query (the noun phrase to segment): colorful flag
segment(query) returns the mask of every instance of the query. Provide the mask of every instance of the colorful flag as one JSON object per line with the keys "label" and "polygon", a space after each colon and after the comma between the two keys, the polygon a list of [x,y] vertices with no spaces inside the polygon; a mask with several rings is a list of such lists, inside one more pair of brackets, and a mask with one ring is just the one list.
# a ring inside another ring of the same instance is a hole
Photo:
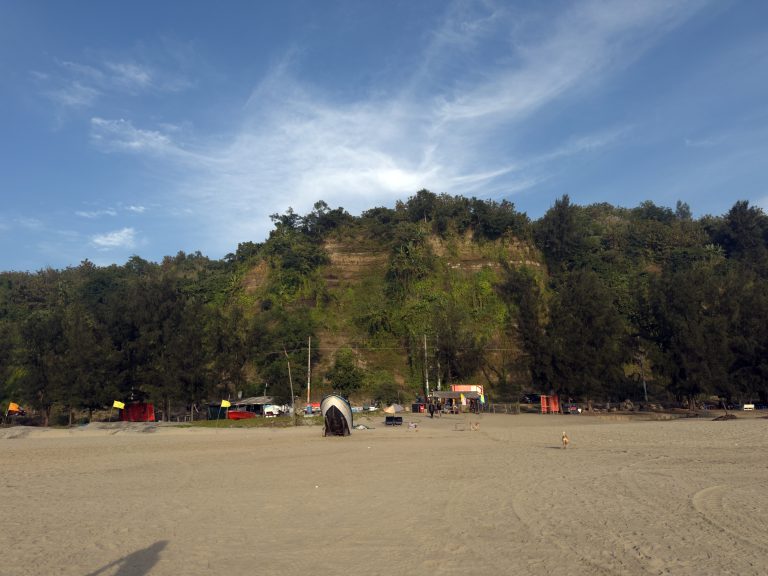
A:
{"label": "colorful flag", "polygon": [[227,400],[222,400],[221,403],[221,407],[223,408],[227,408],[231,406],[231,403]]}
{"label": "colorful flag", "polygon": [[113,403],[113,408],[123,409],[125,408],[125,404],[122,402],[115,400]]}
{"label": "colorful flag", "polygon": [[6,415],[7,414],[16,414],[21,411],[20,407],[17,403],[11,402],[10,401]]}
{"label": "colorful flag", "polygon": [[485,403],[485,398],[484,394],[482,394],[480,399],[483,404]]}
{"label": "colorful flag", "polygon": [[463,393],[461,394],[460,395],[460,400],[463,406],[465,403],[465,397]]}

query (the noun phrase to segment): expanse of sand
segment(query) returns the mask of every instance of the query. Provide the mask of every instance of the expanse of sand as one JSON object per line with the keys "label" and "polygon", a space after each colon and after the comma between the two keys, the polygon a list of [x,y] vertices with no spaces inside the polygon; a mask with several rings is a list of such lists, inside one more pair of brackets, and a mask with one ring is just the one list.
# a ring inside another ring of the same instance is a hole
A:
{"label": "expanse of sand", "polygon": [[[114,428],[98,424],[67,430],[0,428],[0,490],[2,509],[0,536],[0,574],[11,576],[38,575],[119,576],[225,574],[236,575],[533,574],[537,575],[614,574],[758,575],[768,572],[768,420],[756,416],[723,422],[695,418],[666,421],[610,420],[591,416],[485,415],[471,418],[481,424],[476,432],[470,429],[467,415],[436,418],[406,414],[403,428],[384,427],[382,417],[355,420],[376,428],[356,431],[349,437],[322,438],[319,426],[284,429],[210,429],[139,425]],[[568,450],[559,448],[563,429],[572,439]],[[418,431],[408,428],[408,421],[418,422]]]}

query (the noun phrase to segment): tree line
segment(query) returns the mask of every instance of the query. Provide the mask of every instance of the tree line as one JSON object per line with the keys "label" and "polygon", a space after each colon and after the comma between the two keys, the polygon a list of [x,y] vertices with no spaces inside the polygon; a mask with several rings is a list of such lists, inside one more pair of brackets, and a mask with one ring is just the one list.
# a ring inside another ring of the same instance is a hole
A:
{"label": "tree line", "polygon": [[[383,401],[406,400],[440,383],[482,381],[495,399],[514,399],[525,391],[552,392],[586,400],[651,399],[661,401],[717,397],[729,400],[768,400],[768,217],[758,208],[740,200],[724,215],[693,218],[689,207],[679,201],[674,210],[646,202],[633,209],[601,204],[578,207],[565,195],[535,222],[511,204],[421,191],[393,208],[377,207],[355,216],[319,201],[306,216],[289,211],[272,216],[273,229],[264,243],[244,242],[220,261],[181,252],[156,264],[135,256],[122,265],[99,267],[88,261],[67,269],[0,273],[0,401],[22,402],[47,423],[54,413],[66,422],[76,410],[91,413],[140,390],[168,414],[222,398],[268,393],[281,402],[305,391],[308,365],[324,367],[312,376],[321,389]],[[383,264],[338,287],[328,279],[330,239],[383,255]],[[470,252],[479,263],[473,269],[456,265]],[[323,339],[337,344],[323,348]]]}

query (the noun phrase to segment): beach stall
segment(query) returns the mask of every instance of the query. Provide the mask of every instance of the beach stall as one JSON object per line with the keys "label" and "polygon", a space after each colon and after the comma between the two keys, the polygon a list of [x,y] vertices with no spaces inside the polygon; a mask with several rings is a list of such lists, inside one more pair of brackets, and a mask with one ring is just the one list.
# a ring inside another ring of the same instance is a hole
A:
{"label": "beach stall", "polygon": [[321,402],[310,402],[306,404],[304,411],[306,415],[319,414],[321,411]]}
{"label": "beach stall", "polygon": [[120,420],[128,422],[156,422],[156,417],[154,405],[148,401],[148,394],[140,390],[131,390],[128,397],[124,403],[124,407],[120,411]]}
{"label": "beach stall", "polygon": [[273,402],[273,397],[269,396],[257,396],[236,400],[230,400],[230,406],[225,408],[221,407],[220,403],[211,403],[208,407],[208,420],[225,419],[236,420],[253,418],[259,416],[272,416],[277,414]]}
{"label": "beach stall", "polygon": [[[274,400],[272,396],[256,396],[232,401],[229,410],[229,414],[235,414],[235,418],[240,417],[246,417],[274,415]],[[229,420],[234,418],[228,415]]]}
{"label": "beach stall", "polygon": [[463,393],[466,398],[470,398],[469,394],[471,393],[471,398],[482,398],[484,395],[484,389],[483,385],[471,384],[455,384],[450,386],[451,392],[456,392]]}
{"label": "beach stall", "polygon": [[551,414],[556,414],[561,412],[559,397],[556,395],[541,395],[540,397],[541,413],[544,414],[550,413]]}
{"label": "beach stall", "polygon": [[430,401],[441,406],[444,413],[451,413],[456,414],[466,410],[476,410],[482,399],[481,393],[474,391],[433,391],[430,395]]}
{"label": "beach stall", "polygon": [[485,403],[484,389],[482,385],[474,384],[456,384],[450,386],[451,391],[461,393],[460,400],[461,405],[466,407],[471,412],[475,412],[480,413],[481,405]]}

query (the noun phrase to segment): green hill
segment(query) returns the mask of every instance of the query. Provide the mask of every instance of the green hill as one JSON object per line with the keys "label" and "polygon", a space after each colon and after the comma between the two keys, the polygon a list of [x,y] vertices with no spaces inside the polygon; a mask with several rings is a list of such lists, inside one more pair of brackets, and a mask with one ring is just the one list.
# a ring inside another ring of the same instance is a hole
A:
{"label": "green hill", "polygon": [[309,365],[314,400],[333,390],[359,401],[407,402],[439,384],[482,383],[493,401],[516,400],[523,391],[554,392],[583,400],[700,401],[711,397],[768,401],[768,218],[760,209],[739,201],[725,216],[693,219],[689,208],[680,202],[675,210],[644,203],[632,210],[608,205],[576,206],[564,195],[540,220],[532,221],[509,204],[421,192],[392,208],[376,207],[356,217],[319,201],[309,214],[274,214],[272,233],[263,243],[244,242],[220,261],[184,252],[154,264],[134,255],[124,266],[98,267],[87,261],[72,269],[0,273],[0,399],[23,403],[46,420],[53,414],[98,410],[140,389],[168,415],[223,398],[267,393],[287,403],[292,394],[305,400]]}

